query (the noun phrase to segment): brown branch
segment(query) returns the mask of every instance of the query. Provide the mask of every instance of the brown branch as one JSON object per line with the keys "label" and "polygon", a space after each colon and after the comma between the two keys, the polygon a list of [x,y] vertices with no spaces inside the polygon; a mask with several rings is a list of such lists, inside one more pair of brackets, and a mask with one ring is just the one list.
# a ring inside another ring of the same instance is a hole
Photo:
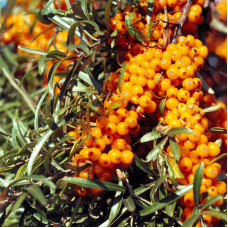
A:
{"label": "brown branch", "polygon": [[192,5],[192,0],[187,0],[187,2],[183,8],[183,12],[181,16],[177,22],[177,27],[175,29],[173,38],[172,43],[177,43],[177,40],[180,35],[181,37],[183,25],[185,24],[186,20],[187,20],[191,5]]}

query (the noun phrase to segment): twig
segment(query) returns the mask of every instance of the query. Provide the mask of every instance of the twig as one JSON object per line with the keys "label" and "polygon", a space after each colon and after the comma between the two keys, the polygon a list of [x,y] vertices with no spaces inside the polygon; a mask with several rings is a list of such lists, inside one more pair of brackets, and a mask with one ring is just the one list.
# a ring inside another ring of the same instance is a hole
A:
{"label": "twig", "polygon": [[187,0],[187,2],[183,8],[183,12],[177,23],[177,27],[175,29],[173,38],[172,43],[177,43],[177,41],[178,37],[182,34],[182,30],[184,23],[185,25],[186,20],[187,20],[191,5],[192,5],[192,0]]}

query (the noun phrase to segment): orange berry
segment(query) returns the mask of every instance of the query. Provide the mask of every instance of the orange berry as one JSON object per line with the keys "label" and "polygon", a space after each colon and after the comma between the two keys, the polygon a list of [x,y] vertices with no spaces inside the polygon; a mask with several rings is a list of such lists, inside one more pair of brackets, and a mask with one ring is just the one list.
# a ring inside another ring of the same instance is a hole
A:
{"label": "orange berry", "polygon": [[102,138],[104,141],[106,145],[110,145],[111,144],[113,140],[113,136],[111,134],[105,133]]}
{"label": "orange berry", "polygon": [[147,81],[147,87],[151,90],[153,90],[154,89],[156,85],[154,81],[155,80],[150,79],[148,80]]}
{"label": "orange berry", "polygon": [[171,80],[169,79],[163,79],[160,84],[159,87],[160,90],[166,92],[171,86]]}
{"label": "orange berry", "polygon": [[168,98],[166,101],[166,108],[170,110],[171,110],[177,107],[177,106],[179,102],[176,98]]}
{"label": "orange berry", "polygon": [[103,153],[103,155],[102,153],[98,161],[99,165],[103,167],[109,167],[111,164],[111,160],[108,154]]}
{"label": "orange berry", "polygon": [[130,116],[135,117],[137,119],[138,119],[138,115],[137,112],[136,112],[133,110],[129,110],[128,112]]}
{"label": "orange berry", "polygon": [[115,139],[111,145],[112,150],[113,149],[120,150],[125,150],[127,143],[124,139],[116,139],[116,141]]}
{"label": "orange berry", "polygon": [[145,107],[144,109],[145,113],[146,113],[150,114],[155,112],[157,106],[155,102],[153,101],[151,101],[151,105],[149,107]]}
{"label": "orange berry", "polygon": [[170,58],[162,58],[160,64],[160,65],[163,70],[167,70],[171,65],[171,61]]}
{"label": "orange berry", "polygon": [[190,91],[194,89],[195,89],[195,85],[193,79],[191,78],[186,78],[182,83],[183,88],[186,90]]}
{"label": "orange berry", "polygon": [[[196,130],[193,129],[193,132],[194,130],[195,134],[189,134],[188,137],[190,141],[195,142],[199,141],[200,139],[201,133]],[[202,155],[201,152],[200,154]]]}
{"label": "orange berry", "polygon": [[104,191],[103,189],[97,189],[91,188],[89,189],[92,195],[97,195]]}
{"label": "orange berry", "polygon": [[129,133],[129,129],[128,124],[124,122],[120,122],[117,126],[117,131],[119,135],[127,135]]}
{"label": "orange berry", "polygon": [[140,97],[139,100],[139,105],[144,108],[147,107],[149,107],[151,103],[151,99],[148,95],[144,95]]}
{"label": "orange berry", "polygon": [[178,93],[178,89],[175,87],[172,86],[168,88],[167,92],[167,96],[169,97],[176,98]]}
{"label": "orange berry", "polygon": [[166,71],[166,73],[169,79],[173,80],[178,78],[178,68],[173,64],[171,65],[170,66]]}
{"label": "orange berry", "polygon": [[189,174],[187,177],[188,183],[191,184],[194,182],[194,174]]}
{"label": "orange berry", "polygon": [[99,160],[99,159],[101,155],[101,150],[97,148],[93,148],[95,147],[89,149],[91,150],[88,152],[88,156],[91,161],[95,161]]}
{"label": "orange berry", "polygon": [[138,85],[134,85],[131,90],[132,94],[136,96],[141,96],[143,94],[143,90],[142,86]]}
{"label": "orange berry", "polygon": [[98,139],[102,138],[102,132],[100,128],[98,127],[95,127],[91,128],[91,134],[92,136],[97,138]]}
{"label": "orange berry", "polygon": [[104,139],[102,138],[103,139],[98,139],[93,143],[93,147],[95,147],[101,150],[102,151],[106,148],[106,144]]}
{"label": "orange berry", "polygon": [[83,197],[87,195],[88,193],[88,189],[87,188],[79,187],[81,186],[76,186],[76,190],[77,194]]}
{"label": "orange berry", "polygon": [[213,179],[217,177],[218,176],[218,172],[217,168],[210,165],[211,166],[207,166],[205,171],[205,175],[209,178]]}
{"label": "orange berry", "polygon": [[99,175],[104,172],[104,170],[103,166],[102,166],[96,162],[94,163],[93,164],[93,170],[94,174]]}
{"label": "orange berry", "polygon": [[220,148],[217,143],[211,142],[208,143],[209,154],[210,152],[209,156],[214,157],[218,156],[220,153]]}
{"label": "orange berry", "polygon": [[180,89],[178,92],[178,100],[182,102],[185,102],[189,99],[190,95],[189,91],[184,89]]}
{"label": "orange berry", "polygon": [[196,144],[194,144],[196,143],[189,140],[186,140],[184,143],[184,147],[191,150],[195,149]]}
{"label": "orange berry", "polygon": [[112,172],[110,170],[106,169],[106,171],[105,169],[103,173],[99,175],[99,180],[102,181],[110,181],[112,177]]}
{"label": "orange berry", "polygon": [[87,135],[83,135],[82,140],[85,140],[87,137],[89,138],[85,141],[84,144],[86,147],[91,147],[93,145],[94,141],[94,137],[91,135],[88,137],[89,136]]}
{"label": "orange berry", "polygon": [[122,154],[119,150],[113,149],[109,151],[108,154],[109,158],[110,158],[112,163],[117,164],[121,162]]}
{"label": "orange berry", "polygon": [[122,158],[121,156],[122,163],[127,165],[131,164],[134,158],[134,154],[129,150],[124,150],[122,153]]}
{"label": "orange berry", "polygon": [[78,134],[78,133],[74,131],[71,131],[66,134],[69,136],[75,136],[71,139],[68,139],[67,141],[68,143],[72,143],[77,140],[80,136],[80,134]]}
{"label": "orange berry", "polygon": [[185,194],[184,198],[184,202],[186,206],[191,207],[193,207],[195,205],[194,201],[193,190],[189,191],[189,192]]}
{"label": "orange berry", "polygon": [[220,164],[218,163],[212,163],[211,166],[216,167],[218,171],[218,174],[220,174],[222,170],[222,168]]}
{"label": "orange berry", "polygon": [[210,186],[212,187],[207,188],[207,191],[211,197],[213,197],[217,196],[218,192],[217,194],[217,188],[214,186]]}
{"label": "orange berry", "polygon": [[105,128],[105,127],[108,122],[108,120],[106,116],[100,116],[96,118],[96,123],[97,127],[101,128]]}
{"label": "orange berry", "polygon": [[222,181],[218,181],[215,186],[217,189],[217,193],[220,195],[222,195],[226,193],[227,191],[227,187],[226,183]]}
{"label": "orange berry", "polygon": [[189,157],[191,160],[193,164],[198,164],[203,160],[203,156],[199,153],[197,152],[199,151],[193,150],[192,150],[189,155]]}
{"label": "orange berry", "polygon": [[203,176],[202,183],[203,184],[208,188],[212,185],[212,180],[204,177]]}
{"label": "orange berry", "polygon": [[197,48],[197,52],[202,58],[206,58],[208,54],[208,48],[205,46],[201,46]]}
{"label": "orange berry", "polygon": [[117,131],[117,126],[113,123],[108,123],[105,128],[106,132],[107,133],[111,135],[115,134]]}
{"label": "orange berry", "polygon": [[197,146],[196,151],[198,151],[198,153],[202,155],[204,157],[208,157],[209,153],[209,150],[206,144],[201,144]]}
{"label": "orange berry", "polygon": [[191,170],[192,168],[192,161],[187,157],[183,158],[182,158],[179,163],[179,166],[181,170],[186,172]]}
{"label": "orange berry", "polygon": [[117,113],[110,113],[108,119],[109,122],[112,123],[116,124],[117,125],[121,120],[121,116]]}
{"label": "orange berry", "polygon": [[93,179],[93,175],[92,172],[86,171],[88,170],[84,170],[80,172],[79,175],[80,178],[89,179]]}
{"label": "orange berry", "polygon": [[212,221],[212,216],[208,215],[204,215],[202,216],[204,221],[206,222],[209,227]]}
{"label": "orange berry", "polygon": [[128,128],[133,128],[137,126],[137,119],[134,117],[130,116],[126,118],[125,121],[128,125],[130,127]]}

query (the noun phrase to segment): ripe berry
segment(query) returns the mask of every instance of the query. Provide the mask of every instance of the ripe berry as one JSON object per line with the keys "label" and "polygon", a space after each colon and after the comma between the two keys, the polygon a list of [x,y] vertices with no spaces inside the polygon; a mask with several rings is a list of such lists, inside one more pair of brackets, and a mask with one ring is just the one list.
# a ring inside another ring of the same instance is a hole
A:
{"label": "ripe berry", "polygon": [[151,103],[151,99],[148,95],[144,95],[140,97],[139,100],[139,105],[144,108],[147,107],[149,107]]}
{"label": "ripe berry", "polygon": [[124,122],[120,122],[117,126],[117,131],[119,135],[127,135],[129,133],[129,129],[128,124]]}
{"label": "ripe berry", "polygon": [[209,156],[214,157],[218,156],[220,153],[220,148],[217,143],[211,142],[208,143],[209,154],[210,152]]}
{"label": "ripe berry", "polygon": [[95,161],[99,160],[99,159],[101,155],[101,150],[97,148],[94,147],[89,149],[91,150],[88,152],[88,156],[91,161]]}
{"label": "ripe berry", "polygon": [[191,162],[190,158],[186,157],[184,158],[182,158],[179,163],[179,166],[181,170],[186,172],[191,170],[192,168],[192,160]]}
{"label": "ripe berry", "polygon": [[207,166],[205,171],[205,175],[209,178],[213,179],[217,177],[218,175],[218,171],[216,167],[211,166]]}
{"label": "ripe berry", "polygon": [[110,158],[112,163],[116,164],[120,163],[122,158],[122,154],[119,150],[113,149],[109,151],[108,155]]}
{"label": "ripe berry", "polygon": [[127,164],[127,165],[131,164],[134,158],[134,154],[129,150],[125,150],[122,152],[122,156],[121,159],[123,164]]}

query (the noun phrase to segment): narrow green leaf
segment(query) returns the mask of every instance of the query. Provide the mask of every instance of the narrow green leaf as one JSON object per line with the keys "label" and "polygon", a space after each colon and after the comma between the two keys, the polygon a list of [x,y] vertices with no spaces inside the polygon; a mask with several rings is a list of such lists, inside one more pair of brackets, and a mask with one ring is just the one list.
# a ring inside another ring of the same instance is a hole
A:
{"label": "narrow green leaf", "polygon": [[207,208],[217,202],[218,200],[223,199],[223,196],[222,195],[218,195],[210,199],[205,203],[202,205],[201,210],[203,210]]}
{"label": "narrow green leaf", "polygon": [[62,58],[66,57],[66,54],[63,52],[56,50],[52,50],[54,51],[50,51],[47,55],[47,58],[51,58],[54,59],[58,58]]}
{"label": "narrow green leaf", "polygon": [[47,90],[41,97],[37,105],[34,119],[34,128],[36,132],[39,132],[39,123],[38,123],[40,115],[39,117],[39,115],[40,109],[46,96],[48,92]]}
{"label": "narrow green leaf", "polygon": [[45,62],[46,56],[43,56],[39,58],[38,63],[38,71],[40,75],[42,75],[44,71],[45,66]]}
{"label": "narrow green leaf", "polygon": [[28,176],[24,176],[22,177],[16,178],[11,182],[9,183],[11,184],[8,184],[7,188],[12,187],[19,182],[21,182],[25,180],[34,180],[42,182],[46,185],[51,189],[51,193],[53,194],[55,190],[56,187],[54,183],[49,180],[45,177],[41,175],[26,175]]}
{"label": "narrow green leaf", "polygon": [[196,206],[198,207],[200,202],[200,189],[203,176],[204,164],[205,163],[201,162],[196,170],[194,178],[193,186],[194,200]]}
{"label": "narrow green leaf", "polygon": [[135,162],[136,166],[144,172],[150,175],[153,175],[153,173],[148,167],[145,163],[142,162],[140,158],[136,155],[134,155]]}
{"label": "narrow green leaf", "polygon": [[166,99],[167,98],[163,98],[160,102],[159,107],[159,111],[161,115],[162,117],[165,109]]}
{"label": "narrow green leaf", "polygon": [[177,161],[181,160],[180,159],[181,153],[180,148],[177,142],[176,141],[175,137],[171,137],[169,140],[169,145],[170,143],[172,153]]}
{"label": "narrow green leaf", "polygon": [[114,0],[109,0],[107,4],[106,3],[105,12],[105,21],[106,27],[108,30],[109,31],[110,31],[110,27],[109,23],[110,19],[110,15],[112,2]]}
{"label": "narrow green leaf", "polygon": [[227,214],[225,213],[220,212],[213,210],[206,210],[201,212],[203,216],[204,215],[209,215],[214,217],[219,218],[227,222]]}
{"label": "narrow green leaf", "polygon": [[61,181],[72,184],[77,185],[88,188],[103,189],[103,190],[116,191],[124,192],[125,190],[125,188],[124,187],[117,184],[111,183],[112,182],[102,181],[94,180],[79,178],[69,177],[65,177],[61,179]]}
{"label": "narrow green leaf", "polygon": [[36,185],[30,185],[30,186],[25,188],[26,191],[39,202],[42,206],[46,206],[47,205],[47,201],[43,193],[40,188]]}
{"label": "narrow green leaf", "polygon": [[45,143],[52,134],[54,130],[61,126],[65,124],[67,120],[74,116],[74,113],[70,113],[58,121],[52,129],[47,130],[45,134],[39,139],[36,145],[33,150],[28,163],[27,172],[29,176],[32,172],[32,168],[35,161],[40,151]]}
{"label": "narrow green leaf", "polygon": [[169,137],[173,137],[177,135],[184,134],[196,134],[192,129],[188,128],[180,127],[176,127],[178,128],[172,128],[172,129],[168,131],[168,135]]}
{"label": "narrow green leaf", "polygon": [[0,186],[3,186],[1,187],[6,188],[8,186],[8,182],[4,180],[1,178],[0,179]]}
{"label": "narrow green leaf", "polygon": [[[115,195],[115,197],[112,204],[112,208],[111,206],[108,222],[108,228],[112,223],[114,219],[115,219],[119,212],[122,205],[123,200],[122,195],[120,191],[117,191]],[[119,181],[118,185],[121,186],[123,186],[123,182],[121,181]]]}
{"label": "narrow green leaf", "polygon": [[4,76],[8,79],[11,84],[20,94],[24,100],[33,112],[34,114],[35,112],[35,106],[32,100],[29,96],[27,92],[22,86],[20,88],[18,85],[12,75],[4,68],[2,68],[2,69]]}
{"label": "narrow green leaf", "polygon": [[87,5],[87,3],[88,5],[87,0],[80,0],[81,7],[83,11],[83,12],[87,19],[89,19],[89,15]]}
{"label": "narrow green leaf", "polygon": [[49,94],[51,98],[52,100],[54,96],[54,85],[53,81],[56,71],[60,64],[66,60],[68,60],[74,58],[74,57],[75,56],[72,55],[68,56],[57,62],[52,66],[48,74],[48,84]]}
{"label": "narrow green leaf", "polygon": [[208,165],[213,164],[211,163],[217,162],[217,161],[226,157],[227,157],[227,153],[224,153],[220,155],[221,156],[216,157],[210,161]]}
{"label": "narrow green leaf", "polygon": [[135,211],[136,207],[134,202],[132,198],[129,196],[125,199],[123,199],[123,203],[127,209],[127,210],[131,212]]}
{"label": "narrow green leaf", "polygon": [[194,215],[192,216],[185,221],[182,226],[183,227],[192,227],[198,222],[200,215]]}
{"label": "narrow green leaf", "polygon": [[212,132],[217,132],[225,134],[227,134],[227,129],[218,127],[213,127],[208,129]]}
{"label": "narrow green leaf", "polygon": [[127,66],[127,62],[126,64],[125,62],[121,68],[119,76],[118,87],[119,91],[121,91],[120,88],[121,90],[121,86],[123,75]]}
{"label": "narrow green leaf", "polygon": [[146,161],[149,162],[162,150],[163,150],[163,149],[165,145],[168,140],[168,137],[165,137],[153,150],[148,153],[146,157]]}
{"label": "narrow green leaf", "polygon": [[29,48],[19,45],[18,44],[18,49],[19,49],[25,52],[33,54],[41,55],[46,56],[47,53],[34,49]]}
{"label": "narrow green leaf", "polygon": [[149,25],[151,22],[151,18],[153,11],[153,6],[154,0],[148,0],[148,3],[146,16],[147,24]]}
{"label": "narrow green leaf", "polygon": [[215,111],[221,108],[221,105],[213,105],[215,106],[211,106],[201,110],[200,113],[204,113],[211,112]]}
{"label": "narrow green leaf", "polygon": [[25,199],[27,197],[28,193],[24,192],[18,197],[18,198],[14,204],[12,209],[12,213],[16,213],[17,211],[18,210]]}
{"label": "narrow green leaf", "polygon": [[77,27],[79,24],[79,22],[74,22],[76,23],[73,23],[70,27],[68,35],[68,45],[71,44],[69,45],[74,45],[75,43],[75,31]]}
{"label": "narrow green leaf", "polygon": [[175,209],[177,202],[178,201],[173,202],[172,204],[168,205],[166,205],[165,210],[168,216],[173,217],[174,215]]}
{"label": "narrow green leaf", "polygon": [[163,175],[165,176],[161,176],[156,182],[154,187],[153,188],[152,193],[152,197],[151,198],[153,199],[155,194],[157,190],[161,185],[169,176],[170,175]]}
{"label": "narrow green leaf", "polygon": [[171,204],[172,203],[180,198],[188,192],[194,187],[192,186],[194,185],[190,184],[179,190],[178,190],[172,194],[170,196],[166,197],[160,201],[159,202],[155,202],[153,205],[146,208],[140,211],[139,212],[141,216],[145,216],[153,213],[157,211],[162,209],[163,208],[167,205]]}
{"label": "narrow green leaf", "polygon": [[174,170],[174,177],[179,179],[184,178],[184,176],[180,170],[179,166],[175,159],[173,161],[172,168],[173,172]]}
{"label": "narrow green leaf", "polygon": [[104,91],[103,90],[101,83],[94,78],[88,74],[84,72],[80,71],[78,75],[79,78],[90,85],[94,87],[100,92]]}
{"label": "narrow green leaf", "polygon": [[125,21],[127,29],[130,35],[136,39],[137,40],[141,42],[147,41],[146,40],[146,39],[139,30],[138,30],[134,28],[129,15],[126,15],[125,17]]}
{"label": "narrow green leaf", "polygon": [[146,134],[140,139],[140,143],[142,143],[154,140],[159,138],[163,136],[157,131],[153,131],[151,132],[150,132]]}

